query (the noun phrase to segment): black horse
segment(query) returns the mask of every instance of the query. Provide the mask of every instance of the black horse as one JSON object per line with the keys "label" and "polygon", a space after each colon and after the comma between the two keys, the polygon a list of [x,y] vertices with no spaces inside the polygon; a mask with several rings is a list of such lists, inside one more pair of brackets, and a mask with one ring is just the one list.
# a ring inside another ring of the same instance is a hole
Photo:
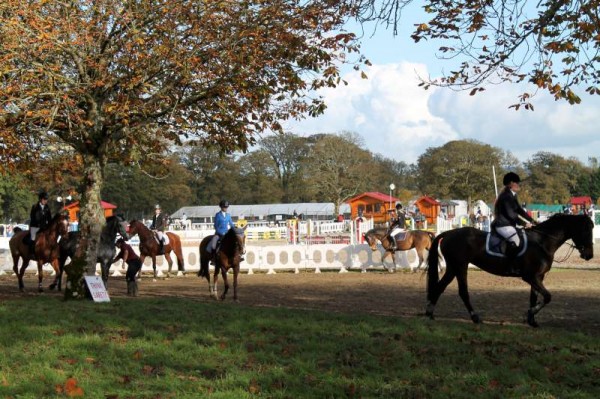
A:
{"label": "black horse", "polygon": [[[490,255],[486,249],[487,233],[471,227],[465,227],[444,232],[437,236],[433,242],[428,259],[427,305],[426,315],[432,318],[436,303],[450,282],[456,277],[458,282],[459,294],[467,309],[473,322],[478,324],[481,320],[471,305],[467,285],[467,272],[469,264],[477,266],[483,270],[496,275],[508,277],[520,277],[531,286],[530,295],[530,306],[527,313],[527,323],[536,328],[535,315],[551,301],[551,295],[542,283],[546,273],[550,271],[556,251],[568,240],[572,240],[571,246],[579,251],[581,258],[588,260],[593,257],[593,223],[589,217],[584,215],[571,215],[557,214],[540,224],[526,231],[527,250],[512,260],[507,257]],[[446,271],[440,281],[438,274],[438,248],[446,263]],[[521,270],[518,275],[510,274],[511,262]],[[542,294],[543,302],[538,302],[538,294]]]}
{"label": "black horse", "polygon": [[[106,223],[101,233],[100,241],[97,252],[97,260],[101,265],[102,280],[107,287],[108,276],[109,270],[116,253],[115,241],[118,234],[122,236],[125,240],[129,239],[126,228],[124,219],[120,216],[111,216],[106,219]],[[73,258],[76,251],[79,239],[79,232],[69,232],[65,239],[60,241],[59,272],[54,282],[50,287],[52,290],[57,284],[59,292],[61,290],[62,276],[67,258]]]}

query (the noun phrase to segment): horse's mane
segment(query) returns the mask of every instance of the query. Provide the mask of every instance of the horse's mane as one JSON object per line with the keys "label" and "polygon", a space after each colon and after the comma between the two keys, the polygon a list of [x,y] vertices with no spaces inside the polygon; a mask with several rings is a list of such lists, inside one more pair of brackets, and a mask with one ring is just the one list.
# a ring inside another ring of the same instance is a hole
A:
{"label": "horse's mane", "polygon": [[222,239],[222,243],[226,243],[227,242],[232,241],[233,245],[231,249],[232,251],[239,250],[243,250],[237,236],[240,234],[237,230],[239,230],[235,228],[230,228],[225,234]]}
{"label": "horse's mane", "polygon": [[589,225],[593,226],[593,223],[589,217],[585,215],[573,215],[558,213],[551,215],[548,219],[534,227],[534,229],[537,228],[544,230],[545,229],[553,230],[557,228],[564,229],[566,223],[571,223],[571,225],[573,221],[584,220],[589,220]]}

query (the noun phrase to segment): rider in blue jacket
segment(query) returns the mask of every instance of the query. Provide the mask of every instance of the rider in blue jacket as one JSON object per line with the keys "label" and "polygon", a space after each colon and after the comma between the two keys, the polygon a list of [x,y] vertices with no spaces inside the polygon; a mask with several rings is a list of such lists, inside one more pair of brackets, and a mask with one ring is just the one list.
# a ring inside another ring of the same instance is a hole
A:
{"label": "rider in blue jacket", "polygon": [[229,229],[234,227],[234,225],[231,216],[227,211],[229,206],[229,202],[225,200],[221,200],[218,206],[222,209],[215,215],[214,223],[215,233],[207,247],[207,251],[211,256],[214,260],[214,254],[215,254],[218,243],[221,239],[227,232]]}

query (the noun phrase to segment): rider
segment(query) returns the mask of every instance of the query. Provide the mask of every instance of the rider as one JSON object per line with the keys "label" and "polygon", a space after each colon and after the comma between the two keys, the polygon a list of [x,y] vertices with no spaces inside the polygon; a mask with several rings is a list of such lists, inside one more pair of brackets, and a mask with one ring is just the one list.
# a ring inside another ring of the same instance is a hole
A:
{"label": "rider", "polygon": [[508,246],[506,255],[510,258],[515,258],[519,250],[520,239],[516,229],[517,224],[524,224],[526,228],[531,227],[535,222],[521,206],[516,194],[520,188],[520,178],[515,172],[508,172],[503,179],[504,189],[499,195],[496,201],[494,210],[495,218],[493,223],[493,227],[499,235],[505,238],[508,242]]}
{"label": "rider", "polygon": [[162,254],[164,245],[164,232],[166,225],[166,217],[161,212],[161,208],[158,203],[155,207],[155,212],[150,229],[156,232],[159,243],[159,254]]}
{"label": "rider", "polygon": [[120,251],[113,260],[112,263],[116,263],[121,258],[128,266],[126,274],[127,290],[127,295],[137,296],[138,286],[137,288],[136,276],[142,267],[141,259],[134,251],[129,244],[127,244],[123,238],[119,238],[115,244]]}
{"label": "rider", "polygon": [[215,233],[213,236],[206,249],[209,254],[211,258],[211,263],[214,264],[214,257],[218,243],[227,232],[229,229],[234,227],[234,224],[232,220],[231,215],[227,212],[230,204],[227,200],[221,200],[219,204],[220,211],[216,213],[214,220]]}
{"label": "rider", "polygon": [[30,240],[29,244],[31,253],[34,253],[36,235],[39,230],[48,226],[52,218],[51,212],[48,203],[49,196],[47,192],[41,191],[38,196],[38,202],[32,206],[30,213]]}
{"label": "rider", "polygon": [[406,214],[401,203],[397,202],[395,208],[395,217],[392,217],[391,222],[389,238],[391,245],[391,249],[396,252],[397,249],[397,243],[395,237],[398,233],[405,231],[406,218]]}

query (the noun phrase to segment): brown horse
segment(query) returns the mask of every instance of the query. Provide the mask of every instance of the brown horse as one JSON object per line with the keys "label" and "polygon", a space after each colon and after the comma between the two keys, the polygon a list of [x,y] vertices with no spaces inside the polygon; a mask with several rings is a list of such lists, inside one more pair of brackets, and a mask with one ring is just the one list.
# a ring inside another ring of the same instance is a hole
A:
{"label": "brown horse", "polygon": [[[43,292],[42,284],[43,274],[42,266],[50,262],[58,278],[60,270],[59,265],[59,257],[60,251],[58,242],[60,237],[66,236],[68,232],[68,218],[63,214],[57,213],[46,228],[40,229],[36,235],[35,248],[35,255],[30,253],[30,248],[28,243],[23,240],[30,234],[29,230],[18,230],[9,241],[9,246],[13,261],[13,270],[17,277],[20,291],[24,291],[23,277],[30,260],[36,260],[38,265],[38,291]],[[22,264],[19,271],[18,264],[20,259],[22,259]]]}
{"label": "brown horse", "polygon": [[[542,223],[526,231],[527,246],[514,260],[498,254],[487,253],[486,244],[488,234],[472,227],[465,227],[444,232],[437,236],[432,245],[431,253],[443,256],[446,262],[446,270],[443,277],[439,280],[438,268],[439,256],[429,256],[428,261],[427,304],[426,315],[432,318],[435,306],[439,298],[449,284],[457,277],[459,294],[473,322],[478,323],[482,321],[471,305],[468,291],[467,278],[468,266],[472,264],[490,273],[505,277],[519,277],[530,285],[530,306],[527,313],[527,323],[536,328],[535,315],[551,301],[551,295],[542,283],[546,273],[550,271],[556,251],[568,240],[572,240],[571,247],[579,251],[581,258],[588,260],[593,257],[593,224],[589,216],[556,214]],[[512,266],[518,266],[519,272],[513,275]],[[537,303],[538,294],[542,294],[543,302]]]}
{"label": "brown horse", "polygon": [[233,272],[233,289],[234,293],[233,297],[234,301],[238,301],[237,288],[241,257],[244,252],[245,242],[245,229],[237,228],[231,228],[223,237],[216,253],[213,283],[210,282],[209,262],[211,257],[207,251],[207,247],[213,236],[208,236],[203,239],[199,247],[201,265],[198,274],[199,277],[205,277],[209,284],[209,294],[218,300],[217,287],[217,281],[220,270],[224,283],[224,291],[219,299],[224,300],[229,288],[227,273],[230,268]]}
{"label": "brown horse", "polygon": [[140,258],[142,264],[147,256],[151,256],[154,275],[154,279],[157,277],[156,262],[156,256],[164,255],[168,263],[168,268],[167,277],[169,277],[172,269],[173,261],[171,257],[171,251],[176,255],[178,266],[178,271],[185,272],[184,261],[180,237],[176,234],[171,232],[165,232],[170,242],[163,247],[163,253],[159,253],[159,244],[155,233],[152,231],[141,222],[136,220],[131,220],[129,227],[129,236],[132,237],[138,235],[140,242],[139,246]]}
{"label": "brown horse", "polygon": [[[435,237],[433,233],[421,230],[410,230],[406,232],[406,238],[401,241],[397,241],[397,247],[396,251],[406,251],[414,248],[416,251],[419,259],[418,270],[425,260],[425,250],[429,251],[431,247],[432,242]],[[391,243],[388,229],[383,227],[372,229],[363,234],[365,240],[373,251],[377,251],[377,241],[381,242],[385,252],[382,258],[382,264],[386,257],[391,255],[394,263],[394,269],[396,268],[396,264],[394,254],[395,250],[391,249]]]}

